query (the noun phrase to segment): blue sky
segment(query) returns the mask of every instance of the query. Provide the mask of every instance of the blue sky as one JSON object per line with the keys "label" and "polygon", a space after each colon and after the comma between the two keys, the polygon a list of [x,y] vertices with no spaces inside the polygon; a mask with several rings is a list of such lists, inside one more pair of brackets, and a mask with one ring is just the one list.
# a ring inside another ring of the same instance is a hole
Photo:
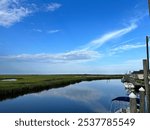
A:
{"label": "blue sky", "polygon": [[145,45],[145,37],[150,34],[150,19],[148,15],[148,9],[147,0],[70,0],[1,0],[0,3],[0,74],[46,74],[81,73],[105,74],[124,73],[130,71],[142,69],[142,59],[146,58]]}

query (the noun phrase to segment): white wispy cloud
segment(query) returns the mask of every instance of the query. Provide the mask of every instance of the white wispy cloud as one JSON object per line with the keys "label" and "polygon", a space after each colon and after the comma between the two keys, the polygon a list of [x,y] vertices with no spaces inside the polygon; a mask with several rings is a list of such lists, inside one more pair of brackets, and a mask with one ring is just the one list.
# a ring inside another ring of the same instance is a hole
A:
{"label": "white wispy cloud", "polygon": [[47,5],[47,11],[54,11],[58,9],[62,6],[60,3],[51,3]]}
{"label": "white wispy cloud", "polygon": [[25,7],[22,6],[20,1],[18,0],[1,0],[0,3],[0,26],[2,26],[7,27],[12,25],[17,22],[21,21],[22,19],[23,18],[27,16],[32,12],[29,8]]}
{"label": "white wispy cloud", "polygon": [[88,44],[86,45],[85,49],[93,49],[91,50],[96,49],[100,47],[105,43],[113,39],[118,38],[128,33],[137,28],[137,24],[133,23],[131,25],[122,29],[107,33],[103,35],[99,38],[92,41]]}
{"label": "white wispy cloud", "polygon": [[[146,16],[148,16],[148,14],[146,10],[142,11],[144,10],[141,10],[137,12],[136,13],[134,16],[134,18],[131,18],[129,21],[129,23],[138,23]],[[124,22],[124,24],[125,24],[125,23]]]}
{"label": "white wispy cloud", "polygon": [[32,29],[33,31],[41,33],[41,32],[48,33],[52,34],[60,32],[62,30],[57,29],[53,30],[47,30],[49,31],[40,29],[37,28]]}
{"label": "white wispy cloud", "polygon": [[72,51],[64,53],[54,54],[44,54],[46,53],[38,54],[22,54],[18,55],[6,56],[0,56],[0,60],[8,61],[12,60],[15,61],[19,61],[36,62],[44,62],[61,63],[66,63],[76,61],[76,62],[79,61],[88,61],[93,59],[99,56],[100,54],[98,52],[94,51],[83,51],[77,50],[79,51],[75,50],[77,51]]}
{"label": "white wispy cloud", "polygon": [[[83,104],[85,103],[88,107],[89,105],[89,108],[95,112],[103,112],[101,111],[105,112],[106,110],[105,106],[100,102],[97,101],[104,96],[104,93],[102,92],[96,91],[98,90],[94,87],[91,87],[91,85],[86,85],[83,87],[78,87],[78,85],[74,85],[74,88],[70,86],[67,90],[65,88],[65,90],[61,88],[57,89],[58,90],[53,89],[50,91],[46,93],[44,93],[44,97],[45,96],[49,98],[52,96],[57,96],[69,99],[70,100],[79,101],[83,103]],[[37,98],[41,96],[41,95],[35,93],[35,94],[32,95],[36,97],[37,97]],[[96,80],[95,82],[97,82]]]}
{"label": "white wispy cloud", "polygon": [[141,48],[145,47],[145,44],[137,43],[135,44],[129,44],[121,45],[119,46],[109,50],[109,55],[113,55],[114,54],[119,53],[133,49]]}
{"label": "white wispy cloud", "polygon": [[[119,38],[132,31],[138,27],[138,26],[135,21],[128,26],[127,26],[124,28],[110,32],[107,33],[98,38],[93,40],[84,46],[83,45],[80,49],[76,49],[65,53],[49,54],[44,53],[36,54],[24,54],[8,56],[0,56],[0,60],[11,61],[9,60],[18,61],[37,62],[42,62],[59,63],[63,63],[78,62],[88,61],[102,57],[102,54],[96,50],[104,44],[109,42],[109,41],[114,39]],[[110,51],[116,53],[119,49],[123,51],[124,50],[136,48],[142,47],[144,46],[139,44],[137,45],[124,45],[113,49]],[[59,8],[61,5],[54,3],[53,3],[49,5],[49,7],[50,11],[54,11],[54,10]],[[57,30],[49,30],[49,33],[55,33],[61,31],[56,29]],[[43,30],[37,29],[35,31],[41,32]]]}
{"label": "white wispy cloud", "polygon": [[122,41],[118,43],[113,45],[112,47],[115,48],[122,45],[132,43],[135,41],[135,38],[131,38],[133,39],[127,39],[129,40]]}
{"label": "white wispy cloud", "polygon": [[60,32],[62,30],[56,29],[54,30],[50,30],[47,32],[51,34]]}
{"label": "white wispy cloud", "polygon": [[33,29],[33,31],[37,32],[41,32],[39,33],[43,32],[41,29]]}
{"label": "white wispy cloud", "polygon": [[[94,59],[99,58],[103,55],[98,52],[99,51],[95,51],[95,49],[99,48],[101,45],[107,42],[112,39],[120,37],[128,33],[137,27],[137,25],[133,24],[128,27],[118,30],[115,31],[110,33],[105,34],[101,37],[98,39],[92,41],[84,47],[80,49],[78,49],[64,53],[50,54],[44,54],[46,53],[40,54],[25,54],[10,56],[0,56],[0,60],[8,60],[21,61],[25,61],[34,62],[32,61],[43,62],[60,63],[66,63],[76,61],[76,62],[78,61],[82,62],[85,61],[89,61]],[[58,31],[56,30],[54,31],[50,30],[54,33]],[[130,47],[128,46],[124,47],[124,50],[126,47],[126,49]],[[133,49],[133,46],[132,47]],[[134,47],[135,49],[135,46]]]}

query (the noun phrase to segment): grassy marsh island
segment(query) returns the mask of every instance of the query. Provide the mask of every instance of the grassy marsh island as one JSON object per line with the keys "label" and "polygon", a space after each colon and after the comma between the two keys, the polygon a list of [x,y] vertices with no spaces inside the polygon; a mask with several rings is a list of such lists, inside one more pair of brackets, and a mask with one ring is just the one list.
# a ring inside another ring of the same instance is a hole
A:
{"label": "grassy marsh island", "polygon": [[0,75],[0,100],[11,98],[26,94],[28,93],[39,92],[43,90],[47,90],[53,88],[63,87],[71,84],[78,83],[82,81],[100,80],[105,79],[120,79],[124,76],[122,75],[93,75],[84,74],[80,75]]}

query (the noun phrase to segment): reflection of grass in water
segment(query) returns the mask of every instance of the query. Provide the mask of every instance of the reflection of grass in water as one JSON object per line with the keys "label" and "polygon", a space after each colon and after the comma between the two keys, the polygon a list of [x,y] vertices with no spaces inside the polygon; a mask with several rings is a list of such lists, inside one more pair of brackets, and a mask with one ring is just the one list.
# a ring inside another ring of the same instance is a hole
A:
{"label": "reflection of grass in water", "polygon": [[[54,88],[62,87],[67,85],[77,83],[83,81],[99,80],[104,79],[118,79],[122,78],[122,75],[0,75],[0,99],[1,100],[8,98],[12,98],[17,96],[29,93],[38,92],[49,89]],[[17,79],[17,81],[13,82],[15,81],[4,81],[6,82],[1,81],[4,79]]]}

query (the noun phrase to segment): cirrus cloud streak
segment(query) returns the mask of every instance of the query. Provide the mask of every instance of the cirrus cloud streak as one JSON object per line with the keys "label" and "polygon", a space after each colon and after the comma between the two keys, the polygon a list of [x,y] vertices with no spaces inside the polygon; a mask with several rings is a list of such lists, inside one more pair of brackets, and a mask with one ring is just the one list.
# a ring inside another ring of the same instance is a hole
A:
{"label": "cirrus cloud streak", "polygon": [[61,63],[66,63],[76,61],[76,62],[81,61],[87,61],[91,60],[100,56],[100,54],[98,52],[94,51],[70,51],[70,52],[55,54],[47,54],[43,53],[37,54],[24,54],[8,56],[0,56],[0,60],[8,61],[12,60],[13,61],[19,61],[36,62],[44,62]]}

